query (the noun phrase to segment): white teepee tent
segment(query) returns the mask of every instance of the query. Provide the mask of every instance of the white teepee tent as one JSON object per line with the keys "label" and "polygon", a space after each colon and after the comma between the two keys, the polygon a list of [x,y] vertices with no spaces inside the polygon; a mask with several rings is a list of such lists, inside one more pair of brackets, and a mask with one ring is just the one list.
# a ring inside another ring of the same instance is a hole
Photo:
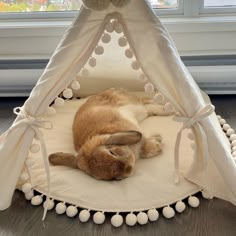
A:
{"label": "white teepee tent", "polygon": [[[48,122],[41,118],[52,102],[73,80],[80,70],[81,71],[96,47],[111,19],[117,20],[122,26],[124,34],[137,61],[144,74],[152,83],[170,102],[178,112],[179,119],[183,122],[183,128],[191,128],[195,136],[197,147],[197,157],[189,170],[185,173],[185,177],[205,191],[212,197],[214,196],[228,201],[236,205],[236,165],[232,156],[229,142],[225,138],[215,115],[211,106],[207,105],[197,85],[182,62],[176,49],[169,35],[154,13],[146,0],[129,0],[123,7],[115,4],[123,1],[106,0],[105,4],[106,8],[98,11],[82,7],[78,16],[66,33],[57,48],[40,79],[22,108],[14,111],[18,116],[11,128],[0,137],[0,210],[4,210],[10,206],[13,194],[34,137],[40,140],[42,152],[47,166],[47,154],[40,128],[48,128]],[[180,141],[182,128],[178,135],[175,153],[176,160],[176,171],[178,171],[178,146]],[[101,49],[97,48],[99,54]]]}

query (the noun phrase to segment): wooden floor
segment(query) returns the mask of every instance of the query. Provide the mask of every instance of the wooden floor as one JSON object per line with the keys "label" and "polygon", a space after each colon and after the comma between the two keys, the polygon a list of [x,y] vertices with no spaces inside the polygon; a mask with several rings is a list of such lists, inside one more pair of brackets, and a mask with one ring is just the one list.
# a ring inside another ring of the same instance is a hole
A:
{"label": "wooden floor", "polygon": [[[196,209],[188,208],[183,214],[177,214],[174,218],[169,220],[165,219],[161,216],[157,222],[152,223],[142,226],[129,227],[125,225],[117,229],[112,227],[107,216],[105,224],[98,226],[94,224],[91,220],[87,223],[80,223],[78,218],[69,219],[66,215],[59,216],[53,211],[48,213],[46,220],[43,225],[41,220],[42,216],[42,207],[35,207],[26,201],[22,193],[16,190],[13,198],[12,205],[9,209],[0,212],[0,236],[9,236],[13,235],[22,236],[34,236],[41,235],[54,236],[92,235],[130,235],[137,235],[186,236],[236,236],[236,207],[229,203],[218,199],[214,199],[210,201],[201,198],[201,205]],[[234,129],[236,129],[236,96],[211,96],[213,104],[215,104],[217,113],[223,116]],[[24,98],[1,98],[0,103],[0,133],[4,132],[11,124],[15,116],[11,113],[13,108],[20,105],[24,102]]]}

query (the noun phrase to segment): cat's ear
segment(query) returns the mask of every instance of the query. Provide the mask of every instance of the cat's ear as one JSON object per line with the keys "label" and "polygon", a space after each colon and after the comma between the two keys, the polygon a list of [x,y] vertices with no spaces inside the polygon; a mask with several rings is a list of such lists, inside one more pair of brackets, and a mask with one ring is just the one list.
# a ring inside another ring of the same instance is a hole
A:
{"label": "cat's ear", "polygon": [[110,135],[110,136],[107,140],[105,144],[108,145],[130,145],[138,143],[142,138],[142,133],[141,133],[137,131],[132,131],[132,130],[130,131],[118,132]]}

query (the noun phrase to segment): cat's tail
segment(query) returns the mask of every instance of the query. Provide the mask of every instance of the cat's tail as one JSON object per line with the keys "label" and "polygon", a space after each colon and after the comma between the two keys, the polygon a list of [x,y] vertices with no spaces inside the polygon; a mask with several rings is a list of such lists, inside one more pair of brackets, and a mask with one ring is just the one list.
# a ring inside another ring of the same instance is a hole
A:
{"label": "cat's tail", "polygon": [[52,165],[59,165],[66,166],[74,168],[78,168],[78,160],[74,154],[70,153],[57,152],[59,153],[54,153],[49,155],[49,160]]}

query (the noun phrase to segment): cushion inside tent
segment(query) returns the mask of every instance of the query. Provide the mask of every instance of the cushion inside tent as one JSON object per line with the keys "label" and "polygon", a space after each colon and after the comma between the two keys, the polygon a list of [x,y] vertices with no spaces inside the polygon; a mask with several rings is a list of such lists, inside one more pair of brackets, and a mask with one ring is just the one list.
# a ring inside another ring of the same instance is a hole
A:
{"label": "cushion inside tent", "polygon": [[[149,159],[138,159],[132,176],[120,181],[109,181],[97,180],[91,177],[79,170],[61,166],[50,166],[51,180],[51,196],[55,199],[88,209],[100,211],[117,212],[126,212],[145,210],[168,205],[185,198],[199,191],[197,186],[182,178],[179,184],[174,184],[173,165],[174,147],[176,134],[180,128],[181,124],[173,120],[173,116],[165,117],[159,117],[150,117],[142,122],[141,127],[146,135],[162,134],[163,138],[163,154]],[[71,153],[75,152],[73,147],[72,132],[71,128],[74,115],[78,107],[83,103],[85,99],[71,100],[65,102],[64,108],[57,108],[57,114],[49,118],[53,124],[53,130],[44,131],[44,137],[48,152],[48,154],[60,151]],[[31,153],[28,158],[28,163],[30,163],[30,177],[32,186],[37,190],[45,194],[47,193],[47,185],[46,174],[44,170],[44,164],[40,152],[35,153]],[[194,154],[194,150],[190,147],[193,143],[186,135],[192,131],[185,131],[181,148],[181,169],[188,169],[192,161]],[[33,144],[37,144],[36,140]]]}

